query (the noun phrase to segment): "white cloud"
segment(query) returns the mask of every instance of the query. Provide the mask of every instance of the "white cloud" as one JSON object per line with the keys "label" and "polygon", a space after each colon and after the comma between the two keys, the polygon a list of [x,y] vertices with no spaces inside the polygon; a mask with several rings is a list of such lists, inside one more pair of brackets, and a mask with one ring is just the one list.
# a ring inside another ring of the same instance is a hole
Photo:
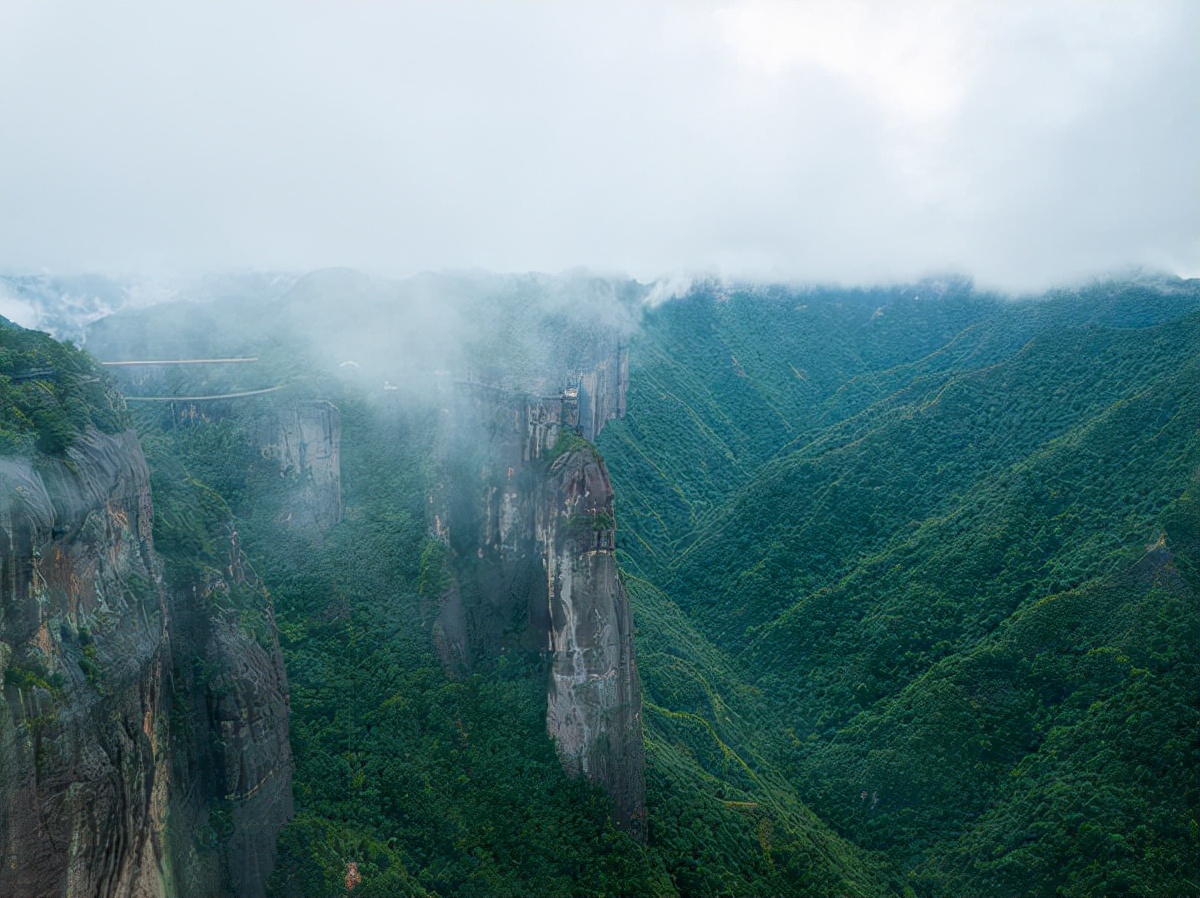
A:
{"label": "white cloud", "polygon": [[0,289],[0,316],[22,327],[29,328],[38,328],[40,318],[37,310],[33,305],[18,297],[12,296]]}
{"label": "white cloud", "polygon": [[1131,263],[1200,270],[1200,102],[1194,41],[1200,8],[1189,2],[981,3],[502,3],[2,4],[0,15],[0,266],[162,270],[249,266],[303,269],[338,264],[397,274],[442,266],[556,270],[582,264],[652,279],[670,271],[699,270],[746,276],[854,280],[912,277],[953,267],[1014,290]]}
{"label": "white cloud", "polygon": [[882,114],[920,122],[931,122],[952,112],[963,101],[968,85],[970,61],[962,29],[954,20],[955,5],[933,2],[921,5],[870,3],[848,0],[799,3],[764,0],[729,5],[716,11],[718,25],[741,63],[774,75],[812,66],[844,78],[877,104]]}

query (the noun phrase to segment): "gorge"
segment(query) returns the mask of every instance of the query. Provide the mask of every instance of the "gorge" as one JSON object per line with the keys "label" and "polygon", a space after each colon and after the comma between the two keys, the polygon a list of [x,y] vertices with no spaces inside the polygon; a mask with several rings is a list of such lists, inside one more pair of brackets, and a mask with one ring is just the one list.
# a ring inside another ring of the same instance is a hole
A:
{"label": "gorge", "polygon": [[1194,818],[1198,564],[1197,283],[1177,280],[1106,282],[1017,302],[953,281],[853,290],[695,282],[685,296],[648,306],[645,285],[587,277],[429,276],[403,283],[326,270],[262,296],[258,280],[227,296],[123,311],[89,326],[86,347],[98,358],[11,325],[0,330],[3,705],[0,711],[2,895],[344,895],[353,863],[355,894],[922,895],[1185,894]]}

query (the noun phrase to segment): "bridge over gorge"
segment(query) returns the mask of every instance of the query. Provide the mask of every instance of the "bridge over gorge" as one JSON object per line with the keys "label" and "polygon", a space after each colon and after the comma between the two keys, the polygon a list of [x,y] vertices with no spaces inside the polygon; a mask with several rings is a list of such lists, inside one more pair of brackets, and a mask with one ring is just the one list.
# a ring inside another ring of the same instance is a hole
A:
{"label": "bridge over gorge", "polygon": [[[227,365],[234,364],[250,364],[259,362],[258,357],[228,357],[222,358],[170,359],[151,359],[106,361],[99,363],[106,368],[122,369]],[[281,390],[284,384],[278,384],[273,386],[255,389],[193,395],[125,395],[126,402],[201,402],[244,398],[268,394]]]}
{"label": "bridge over gorge", "polygon": [[234,364],[255,363],[259,361],[259,357],[235,357],[229,358],[150,360],[129,360],[107,361],[101,362],[101,366],[110,367],[164,366],[208,365],[223,364]]}
{"label": "bridge over gorge", "polygon": [[126,402],[189,402],[210,401],[243,398],[273,393],[283,388],[285,384],[279,384],[270,387],[253,390],[240,391],[218,394],[198,395],[190,396],[184,395],[146,396],[128,395],[124,397]]}

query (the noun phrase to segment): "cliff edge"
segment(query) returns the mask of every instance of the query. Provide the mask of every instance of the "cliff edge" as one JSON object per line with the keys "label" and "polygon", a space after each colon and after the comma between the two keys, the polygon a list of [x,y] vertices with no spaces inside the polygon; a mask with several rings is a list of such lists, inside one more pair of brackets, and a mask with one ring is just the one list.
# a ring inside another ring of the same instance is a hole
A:
{"label": "cliff edge", "polygon": [[430,499],[431,534],[449,547],[451,585],[441,598],[434,626],[434,642],[448,670],[469,670],[480,661],[511,650],[542,658],[547,666],[547,728],[565,770],[599,784],[614,798],[616,822],[640,840],[645,837],[645,795],[640,686],[637,675],[630,602],[616,564],[614,496],[603,461],[586,438],[623,411],[627,361],[621,345],[551,397],[474,381],[460,382],[444,408],[446,434],[442,441],[443,484]]}
{"label": "cliff edge", "polygon": [[566,770],[602,785],[614,799],[617,822],[639,839],[644,838],[646,813],[640,689],[635,660],[630,602],[616,565],[613,493],[603,462],[589,446],[567,452],[555,460],[540,485],[537,507],[538,541],[543,550],[548,601],[547,648],[551,656],[546,724]]}
{"label": "cliff edge", "polygon": [[157,896],[164,893],[163,869],[169,762],[166,695],[169,660],[166,604],[151,537],[151,504],[148,472],[135,436],[130,432],[109,436],[91,428],[78,436],[62,458],[0,459],[0,665],[4,680],[4,700],[0,709],[0,894],[8,896]]}

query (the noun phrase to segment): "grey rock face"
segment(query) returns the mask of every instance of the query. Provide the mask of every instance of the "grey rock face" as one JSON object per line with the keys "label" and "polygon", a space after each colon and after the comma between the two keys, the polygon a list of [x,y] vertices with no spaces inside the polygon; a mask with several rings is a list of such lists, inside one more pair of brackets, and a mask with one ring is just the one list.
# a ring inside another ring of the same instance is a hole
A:
{"label": "grey rock face", "polygon": [[218,612],[203,589],[229,588],[243,580],[235,541],[226,574],[203,588],[165,587],[153,548],[150,481],[140,447],[132,432],[111,437],[92,430],[79,436],[64,458],[0,459],[0,672],[4,683],[0,714],[0,894],[6,898],[159,898],[168,894],[261,896],[273,862],[276,835],[291,814],[286,681],[272,620],[257,640],[238,628],[236,615]]}
{"label": "grey rock face", "polygon": [[338,408],[326,400],[300,401],[273,407],[258,418],[257,437],[264,457],[278,460],[280,475],[288,484],[286,505],[279,514],[281,523],[320,534],[341,520],[342,510],[340,478],[341,422]]}
{"label": "grey rock face", "polygon": [[80,437],[64,459],[0,460],[0,665],[4,678],[4,701],[0,706],[0,892],[6,896],[157,896],[163,894],[163,830],[167,814],[169,752],[164,697],[169,658],[165,601],[151,540],[151,503],[146,465],[133,433],[110,437],[91,430]]}
{"label": "grey rock face", "polygon": [[547,684],[547,730],[554,739],[565,770],[602,785],[615,799],[617,822],[639,838],[644,837],[645,798],[640,685],[637,677],[630,603],[616,566],[613,494],[603,462],[579,435],[596,431],[624,409],[625,356],[620,349],[555,397],[540,398],[474,383],[462,385],[446,413],[452,434],[444,442],[444,487],[430,499],[431,530],[451,548],[454,582],[442,600],[434,629],[435,643],[449,670],[469,670],[474,660],[508,650],[545,652],[550,666]]}
{"label": "grey rock face", "polygon": [[539,543],[543,548],[548,600],[547,647],[552,656],[548,689],[547,730],[555,741],[565,769],[603,785],[616,802],[617,821],[640,839],[645,835],[645,793],[640,684],[637,676],[630,602],[616,567],[612,487],[602,460],[588,447],[563,454],[550,467],[536,508]]}

